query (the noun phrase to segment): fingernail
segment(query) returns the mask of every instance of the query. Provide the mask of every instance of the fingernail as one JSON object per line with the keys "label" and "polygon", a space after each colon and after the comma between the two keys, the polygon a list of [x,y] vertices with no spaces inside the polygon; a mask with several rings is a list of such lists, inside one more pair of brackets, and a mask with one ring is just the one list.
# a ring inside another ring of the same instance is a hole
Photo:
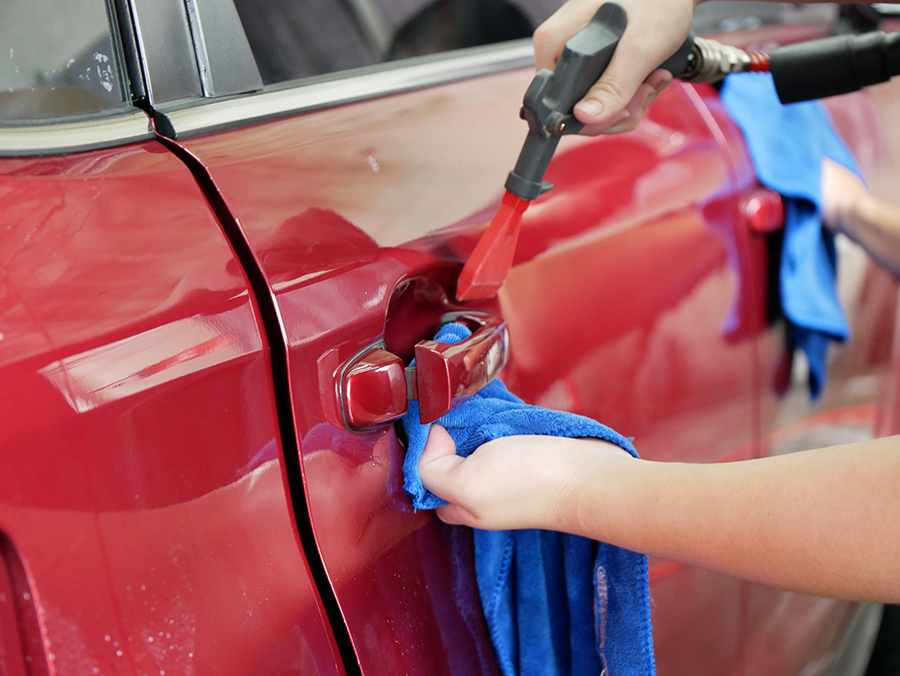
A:
{"label": "fingernail", "polygon": [[590,99],[579,102],[575,107],[576,109],[581,111],[582,113],[591,117],[597,117],[603,112],[604,108],[600,102]]}

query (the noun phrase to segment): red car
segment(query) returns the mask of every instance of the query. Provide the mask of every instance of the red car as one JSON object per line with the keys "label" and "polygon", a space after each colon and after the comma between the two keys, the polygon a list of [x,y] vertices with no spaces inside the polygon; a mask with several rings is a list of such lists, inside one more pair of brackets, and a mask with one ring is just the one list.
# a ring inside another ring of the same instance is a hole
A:
{"label": "red car", "polygon": [[[591,416],[631,437],[647,459],[711,462],[781,453],[900,432],[895,327],[898,283],[847,242],[842,243],[840,288],[854,337],[832,353],[828,388],[811,404],[800,365],[789,374],[771,272],[778,239],[777,198],[758,186],[743,139],[711,86],[671,85],[635,132],[616,136],[564,139],[546,177],[557,186],[527,211],[513,270],[497,301],[459,304],[454,293],[459,270],[496,208],[526,131],[516,112],[533,73],[531,44],[524,38],[555,3],[239,0],[81,0],[66,2],[11,0],[0,11],[0,417],[0,553],[0,674],[282,674],[498,674],[474,586],[470,533],[412,511],[400,487],[403,450],[393,423],[406,406],[406,387],[392,376],[444,319],[467,315],[489,337],[509,331],[506,385],[526,401]],[[882,608],[785,593],[669,561],[652,560],[650,572],[657,663],[660,675],[779,676],[862,673]],[[897,87],[889,84],[829,104],[874,190],[887,194],[898,184]],[[739,4],[698,17],[698,26],[753,46],[826,34],[836,18],[820,8],[767,7],[769,17]],[[446,48],[454,51],[394,60]]]}

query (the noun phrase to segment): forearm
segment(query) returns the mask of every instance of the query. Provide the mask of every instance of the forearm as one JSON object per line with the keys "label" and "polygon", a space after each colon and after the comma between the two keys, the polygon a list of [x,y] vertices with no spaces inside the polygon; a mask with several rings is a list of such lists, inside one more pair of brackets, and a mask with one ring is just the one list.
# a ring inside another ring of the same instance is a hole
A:
{"label": "forearm", "polygon": [[867,192],[860,196],[856,204],[844,214],[840,220],[840,230],[868,251],[870,255],[895,275],[900,277],[900,207],[888,203]]}
{"label": "forearm", "polygon": [[713,569],[743,578],[807,593],[848,598],[900,601],[900,437],[764,459],[709,465],[647,462],[621,457],[610,463],[607,457],[579,473],[579,483],[569,492],[568,509],[559,512],[560,529],[600,539],[627,548]]}

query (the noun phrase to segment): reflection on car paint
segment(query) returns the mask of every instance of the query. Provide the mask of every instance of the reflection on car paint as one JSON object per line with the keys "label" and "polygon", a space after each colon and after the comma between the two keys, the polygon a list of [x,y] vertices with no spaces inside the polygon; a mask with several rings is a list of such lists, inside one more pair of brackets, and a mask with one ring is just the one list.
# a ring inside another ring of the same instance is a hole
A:
{"label": "reflection on car paint", "polygon": [[[253,667],[275,672],[301,667],[305,673],[338,674],[335,650],[301,549],[284,481],[269,369],[254,306],[241,270],[203,195],[184,166],[156,142],[48,159],[0,160],[0,184],[6,225],[0,231],[0,324],[8,337],[0,343],[0,377],[5,387],[0,409],[4,471],[16,480],[0,483],[0,530],[27,567],[29,588],[39,622],[21,644],[36,646],[21,659],[49,663],[61,673],[244,673]],[[250,463],[266,447],[271,455],[257,466]]]}
{"label": "reflection on car paint", "polygon": [[199,373],[260,350],[261,345],[251,308],[245,304],[209,317],[191,317],[174,321],[124,339],[55,361],[37,371],[53,384],[75,411],[83,413],[102,405],[153,389],[165,383]]}

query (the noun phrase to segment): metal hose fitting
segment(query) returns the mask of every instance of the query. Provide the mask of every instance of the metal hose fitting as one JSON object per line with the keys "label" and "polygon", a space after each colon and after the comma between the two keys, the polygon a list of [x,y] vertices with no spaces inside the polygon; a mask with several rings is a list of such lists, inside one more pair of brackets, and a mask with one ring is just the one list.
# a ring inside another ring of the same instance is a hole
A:
{"label": "metal hose fitting", "polygon": [[685,73],[679,79],[689,82],[718,82],[730,73],[768,71],[768,58],[765,54],[749,53],[737,47],[722,44],[716,41],[700,37],[695,37],[692,52],[688,59],[687,67]]}

